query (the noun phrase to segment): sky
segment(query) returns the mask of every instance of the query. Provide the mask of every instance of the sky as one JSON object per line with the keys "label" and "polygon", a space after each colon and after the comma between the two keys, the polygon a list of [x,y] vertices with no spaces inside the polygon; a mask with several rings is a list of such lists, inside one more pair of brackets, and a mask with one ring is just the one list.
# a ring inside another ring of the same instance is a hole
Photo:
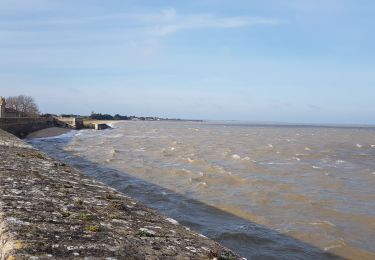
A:
{"label": "sky", "polygon": [[68,113],[88,115],[92,112],[129,115],[170,117],[174,118],[304,123],[375,124],[375,0],[191,0],[187,1],[151,0],[0,0],[0,96],[10,96],[24,94],[33,96],[43,113]]}

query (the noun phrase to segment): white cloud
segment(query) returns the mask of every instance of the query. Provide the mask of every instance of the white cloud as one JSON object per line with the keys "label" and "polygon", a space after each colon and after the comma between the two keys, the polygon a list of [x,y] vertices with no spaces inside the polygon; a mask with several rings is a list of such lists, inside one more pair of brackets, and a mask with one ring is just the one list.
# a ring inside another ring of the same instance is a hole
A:
{"label": "white cloud", "polygon": [[[220,17],[209,13],[180,14],[173,8],[167,8],[158,12],[140,13],[121,13],[99,14],[83,16],[75,16],[71,17],[68,15],[59,16],[52,18],[31,17],[26,20],[20,19],[0,20],[0,28],[10,29],[23,28],[28,28],[32,30],[33,27],[46,28],[53,26],[53,30],[56,30],[56,25],[62,28],[66,27],[74,29],[80,28],[95,27],[99,25],[102,27],[122,27],[124,30],[132,28],[136,28],[141,31],[155,35],[162,36],[185,30],[212,29],[225,29],[247,27],[258,25],[277,25],[283,22],[278,19],[257,17],[245,16]],[[3,1],[10,1],[8,0],[0,0],[0,6]]]}
{"label": "white cloud", "polygon": [[212,14],[198,14],[178,15],[174,8],[161,10],[160,15],[145,15],[138,17],[148,21],[152,20],[152,22],[157,25],[152,26],[151,33],[162,36],[185,30],[198,29],[223,29],[247,27],[258,25],[277,25],[282,23],[282,21],[277,19],[244,16],[224,17],[219,17]]}
{"label": "white cloud", "polygon": [[[138,62],[149,61],[157,57],[160,52],[162,42],[161,38],[178,32],[191,30],[240,28],[258,25],[276,25],[282,23],[281,20],[246,16],[229,16],[225,17],[212,14],[193,13],[187,14],[179,14],[173,7],[158,11],[141,13],[132,13],[92,11],[85,13],[80,12],[72,14],[66,10],[53,16],[47,15],[37,15],[33,14],[24,16],[17,15],[4,17],[0,17],[0,54],[2,58],[0,62],[0,67],[12,67],[27,66],[31,64],[48,67],[72,65],[87,67],[97,66],[122,67],[129,57]],[[0,6],[10,2],[10,0],[0,0]],[[42,5],[45,0],[29,0]],[[19,0],[23,3],[27,0]],[[56,0],[51,0],[53,4]],[[23,5],[19,4],[19,9]]]}

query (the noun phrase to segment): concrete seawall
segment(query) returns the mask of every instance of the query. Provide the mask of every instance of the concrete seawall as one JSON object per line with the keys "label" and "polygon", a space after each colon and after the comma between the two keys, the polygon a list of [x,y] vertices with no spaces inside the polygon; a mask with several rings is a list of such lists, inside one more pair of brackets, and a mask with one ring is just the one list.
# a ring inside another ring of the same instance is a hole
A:
{"label": "concrete seawall", "polygon": [[0,118],[0,129],[4,130],[17,136],[22,138],[23,137],[32,132],[50,127],[57,126],[57,122],[55,119],[51,118]]}
{"label": "concrete seawall", "polygon": [[0,130],[0,259],[44,259],[79,258],[102,259],[241,259],[236,254],[217,243],[187,229],[173,220],[161,215],[139,203],[131,198],[85,176],[77,170],[47,156],[10,134]]}

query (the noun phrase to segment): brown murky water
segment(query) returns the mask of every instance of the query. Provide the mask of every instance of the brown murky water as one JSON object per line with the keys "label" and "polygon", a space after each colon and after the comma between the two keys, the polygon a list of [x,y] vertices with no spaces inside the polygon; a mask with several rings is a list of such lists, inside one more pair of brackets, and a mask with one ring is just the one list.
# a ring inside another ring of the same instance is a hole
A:
{"label": "brown murky water", "polygon": [[[91,130],[76,132],[63,149],[67,152],[88,160],[117,170],[212,206],[228,213],[307,243],[322,250],[350,259],[375,259],[375,130],[363,128],[346,128],[255,126],[214,123],[174,122],[121,122],[115,124],[115,129],[98,132]],[[40,140],[31,142],[42,144],[45,148],[47,141]],[[219,236],[225,237],[226,231],[220,234],[220,227],[217,227]],[[244,239],[236,230],[237,239]],[[281,255],[273,255],[276,259]]]}

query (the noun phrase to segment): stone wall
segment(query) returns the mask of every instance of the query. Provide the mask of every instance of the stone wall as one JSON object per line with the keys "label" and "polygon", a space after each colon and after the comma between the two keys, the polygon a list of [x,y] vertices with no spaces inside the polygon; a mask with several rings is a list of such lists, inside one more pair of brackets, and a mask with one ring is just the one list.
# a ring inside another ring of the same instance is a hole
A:
{"label": "stone wall", "polygon": [[103,184],[86,177],[77,170],[47,156],[10,134],[0,130],[0,259],[135,259],[241,259],[236,254],[217,243],[189,230],[174,220],[161,215],[143,205],[131,198]]}
{"label": "stone wall", "polygon": [[1,96],[0,97],[0,118],[4,118],[6,117],[5,112],[5,103],[6,105],[5,98]]}
{"label": "stone wall", "polygon": [[74,117],[57,117],[56,119],[58,120],[60,124],[65,124],[65,126],[69,128],[80,129],[84,128],[84,126],[83,119]]}
{"label": "stone wall", "polygon": [[51,118],[0,118],[0,128],[21,138],[32,132],[46,128],[56,126],[57,124],[56,120]]}

